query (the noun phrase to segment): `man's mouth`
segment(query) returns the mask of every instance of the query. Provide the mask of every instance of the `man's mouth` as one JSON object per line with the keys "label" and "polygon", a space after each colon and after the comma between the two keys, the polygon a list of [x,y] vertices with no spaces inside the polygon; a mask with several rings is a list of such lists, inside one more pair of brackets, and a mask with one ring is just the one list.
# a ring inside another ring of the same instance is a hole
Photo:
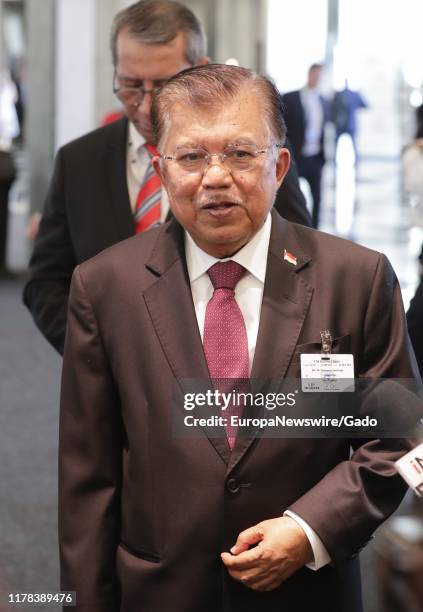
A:
{"label": "man's mouth", "polygon": [[210,214],[214,216],[224,216],[228,214],[235,208],[239,206],[238,202],[229,201],[217,201],[215,202],[207,202],[201,206],[201,210],[205,211]]}

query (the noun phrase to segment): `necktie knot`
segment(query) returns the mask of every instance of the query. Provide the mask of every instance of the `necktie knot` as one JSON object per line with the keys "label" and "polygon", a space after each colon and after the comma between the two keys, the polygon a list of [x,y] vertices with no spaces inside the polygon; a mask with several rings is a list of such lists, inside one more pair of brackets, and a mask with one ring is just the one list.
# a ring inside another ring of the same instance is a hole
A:
{"label": "necktie knot", "polygon": [[245,273],[246,269],[235,261],[230,260],[225,262],[218,262],[212,266],[207,271],[213,286],[215,290],[223,288],[234,290],[236,285]]}

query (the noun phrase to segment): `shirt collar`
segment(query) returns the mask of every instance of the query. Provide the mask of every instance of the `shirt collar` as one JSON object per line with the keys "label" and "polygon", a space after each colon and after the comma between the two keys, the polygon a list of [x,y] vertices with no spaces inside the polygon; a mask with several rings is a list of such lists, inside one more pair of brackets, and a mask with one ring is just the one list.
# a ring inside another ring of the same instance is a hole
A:
{"label": "shirt collar", "polygon": [[133,151],[137,153],[142,146],[146,143],[146,139],[140,134],[132,122],[129,122],[128,137],[128,147]]}
{"label": "shirt collar", "polygon": [[188,232],[185,230],[185,249],[188,272],[191,284],[206,272],[208,269],[218,261],[226,261],[230,260],[235,261],[241,265],[251,274],[264,284],[266,274],[267,258],[272,223],[270,214],[269,213],[263,226],[243,248],[231,257],[223,259],[218,259],[208,254],[198,247]]}
{"label": "shirt collar", "polygon": [[306,85],[300,91],[300,95],[308,98],[311,97],[320,97],[320,92],[318,88],[311,88]]}

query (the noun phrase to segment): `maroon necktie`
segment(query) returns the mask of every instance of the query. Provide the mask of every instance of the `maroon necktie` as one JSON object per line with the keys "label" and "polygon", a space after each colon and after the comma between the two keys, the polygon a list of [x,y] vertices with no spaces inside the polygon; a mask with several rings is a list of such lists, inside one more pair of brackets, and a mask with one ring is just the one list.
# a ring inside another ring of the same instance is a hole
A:
{"label": "maroon necktie", "polygon": [[[203,340],[204,350],[210,375],[213,380],[214,387],[222,392],[228,393],[239,390],[242,385],[242,379],[248,379],[249,373],[249,359],[247,335],[245,324],[241,311],[235,300],[235,287],[246,271],[241,265],[233,261],[215,263],[208,271],[214,290],[213,296],[208,303],[206,309]],[[243,407],[231,404],[224,415],[228,420],[226,431],[229,444],[232,450],[235,443],[236,433],[236,427],[232,427],[230,423],[230,415],[241,413]],[[238,379],[239,383],[232,381],[227,379]]]}

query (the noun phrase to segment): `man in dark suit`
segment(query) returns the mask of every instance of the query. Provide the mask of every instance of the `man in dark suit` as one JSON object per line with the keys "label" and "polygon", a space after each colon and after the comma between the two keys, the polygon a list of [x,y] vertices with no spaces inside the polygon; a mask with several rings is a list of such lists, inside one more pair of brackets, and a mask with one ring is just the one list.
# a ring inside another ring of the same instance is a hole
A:
{"label": "man in dark suit", "polygon": [[[126,118],[96,130],[70,143],[59,150],[39,232],[31,261],[31,275],[24,291],[24,300],[41,332],[59,352],[63,352],[70,281],[74,267],[107,247],[150,227],[153,223],[135,222],[143,208],[151,211],[148,200],[142,203],[140,198],[152,172],[150,144],[152,140],[150,113],[152,92],[174,74],[187,67],[207,63],[205,40],[200,23],[188,8],[178,3],[165,0],[142,0],[124,10],[116,16],[112,32],[112,51],[115,70],[114,89],[124,107]],[[295,168],[291,168],[277,199],[276,210],[292,221],[309,225],[311,221],[299,186]],[[165,222],[169,209],[166,195],[163,189],[153,222]]]}
{"label": "man in dark suit", "polygon": [[[77,267],[73,275],[63,369],[60,432],[60,530],[62,589],[76,591],[76,610],[95,612],[205,612],[232,611],[361,612],[358,554],[377,526],[395,509],[405,491],[392,463],[404,453],[401,441],[373,439],[334,439],[243,436],[236,422],[237,405],[230,405],[227,419],[208,430],[201,425],[190,437],[184,418],[186,405],[177,402],[189,385],[199,388],[212,382],[218,392],[229,378],[230,389],[245,388],[246,380],[301,378],[300,357],[331,348],[332,353],[351,354],[356,378],[413,377],[417,367],[409,348],[399,285],[384,255],[285,220],[270,209],[290,164],[279,94],[269,80],[234,66],[205,65],[179,73],[162,88],[153,102],[152,116],[158,150],[153,163],[168,193],[174,218],[163,226],[129,239]],[[328,330],[322,345],[321,330]]]}
{"label": "man in dark suit", "polygon": [[324,147],[324,125],[328,118],[328,108],[325,100],[319,93],[318,88],[323,66],[319,64],[314,64],[309,68],[307,83],[303,89],[286,93],[282,97],[284,108],[284,114],[287,127],[287,133],[292,145],[294,158],[297,164],[298,174],[306,179],[310,187],[313,202],[312,217],[313,227],[318,228],[319,223],[321,192],[321,182],[323,167],[325,162]]}

